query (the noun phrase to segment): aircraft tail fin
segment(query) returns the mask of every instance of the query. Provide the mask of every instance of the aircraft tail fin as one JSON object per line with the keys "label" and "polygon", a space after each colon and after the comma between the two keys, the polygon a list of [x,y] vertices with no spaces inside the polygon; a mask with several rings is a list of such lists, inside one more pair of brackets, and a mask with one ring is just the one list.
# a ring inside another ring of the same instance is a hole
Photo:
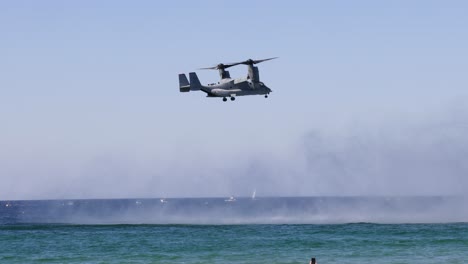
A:
{"label": "aircraft tail fin", "polygon": [[189,92],[190,90],[190,84],[185,74],[179,74],[179,86],[180,92]]}
{"label": "aircraft tail fin", "polygon": [[190,83],[190,90],[192,91],[196,91],[200,90],[202,86],[200,82],[196,73],[195,72],[191,72],[189,73]]}

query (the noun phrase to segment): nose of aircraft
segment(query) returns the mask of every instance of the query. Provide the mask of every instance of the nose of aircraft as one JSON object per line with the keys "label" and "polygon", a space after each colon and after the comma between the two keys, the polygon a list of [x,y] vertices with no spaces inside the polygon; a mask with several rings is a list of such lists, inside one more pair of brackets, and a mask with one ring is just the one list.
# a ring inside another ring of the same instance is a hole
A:
{"label": "nose of aircraft", "polygon": [[259,83],[261,88],[262,86],[268,93],[272,92],[272,90],[262,82]]}

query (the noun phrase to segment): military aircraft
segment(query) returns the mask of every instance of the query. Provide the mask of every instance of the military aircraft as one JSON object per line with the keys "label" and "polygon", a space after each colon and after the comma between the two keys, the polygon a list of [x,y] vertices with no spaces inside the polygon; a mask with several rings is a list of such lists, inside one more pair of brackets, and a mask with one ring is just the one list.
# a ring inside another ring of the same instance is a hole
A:
{"label": "military aircraft", "polygon": [[[189,74],[190,83],[185,74],[179,74],[179,86],[180,92],[201,91],[205,92],[208,97],[222,97],[224,102],[226,102],[229,96],[231,101],[235,100],[236,96],[257,95],[263,95],[268,98],[269,93],[273,91],[262,82],[260,80],[258,67],[253,65],[256,64],[278,58],[276,57],[260,60],[255,60],[249,59],[245,61],[225,64],[221,63],[215,66],[201,69],[211,69],[219,71],[220,78],[219,82],[206,85],[201,84],[196,73],[191,71]],[[241,64],[248,65],[248,73],[247,77],[236,79],[231,79],[229,71],[224,70],[230,67]]]}

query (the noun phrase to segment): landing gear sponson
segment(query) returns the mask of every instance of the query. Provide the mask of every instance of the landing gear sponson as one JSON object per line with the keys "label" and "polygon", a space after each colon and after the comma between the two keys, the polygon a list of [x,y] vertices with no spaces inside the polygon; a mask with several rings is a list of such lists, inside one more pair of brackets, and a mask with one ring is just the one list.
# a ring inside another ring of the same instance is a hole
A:
{"label": "landing gear sponson", "polygon": [[[235,101],[237,99],[233,96],[231,96],[230,99],[231,101]],[[225,97],[224,96],[222,100],[225,102],[227,101],[227,98]],[[267,98],[268,98],[268,94],[265,94],[264,97]]]}

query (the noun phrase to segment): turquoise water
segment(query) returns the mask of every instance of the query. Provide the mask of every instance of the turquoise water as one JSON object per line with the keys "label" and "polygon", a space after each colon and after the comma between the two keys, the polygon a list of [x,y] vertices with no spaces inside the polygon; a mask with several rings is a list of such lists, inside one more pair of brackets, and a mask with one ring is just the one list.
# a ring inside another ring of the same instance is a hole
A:
{"label": "turquoise water", "polygon": [[0,201],[0,264],[5,263],[308,263],[309,257],[316,257],[319,263],[359,264],[364,263],[387,264],[468,263],[468,212],[466,205],[467,198],[457,197],[266,197],[254,199],[243,197],[233,202],[224,198],[132,199],[70,200],[32,201]]}
{"label": "turquoise water", "polygon": [[310,256],[315,256],[320,264],[327,263],[468,263],[468,224],[358,224],[327,225],[316,224],[300,225],[119,225],[77,225],[41,224],[0,225],[0,263],[307,263]]}

